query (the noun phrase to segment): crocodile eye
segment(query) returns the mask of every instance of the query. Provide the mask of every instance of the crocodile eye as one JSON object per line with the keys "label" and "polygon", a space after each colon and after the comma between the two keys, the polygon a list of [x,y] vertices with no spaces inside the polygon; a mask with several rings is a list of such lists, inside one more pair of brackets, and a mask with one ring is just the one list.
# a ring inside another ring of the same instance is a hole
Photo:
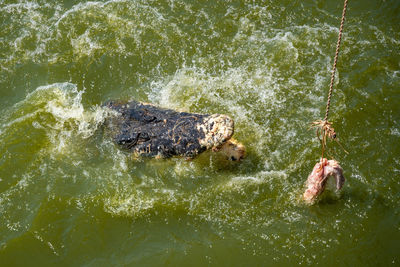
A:
{"label": "crocodile eye", "polygon": [[212,130],[214,125],[214,122],[211,122],[209,125],[209,129]]}

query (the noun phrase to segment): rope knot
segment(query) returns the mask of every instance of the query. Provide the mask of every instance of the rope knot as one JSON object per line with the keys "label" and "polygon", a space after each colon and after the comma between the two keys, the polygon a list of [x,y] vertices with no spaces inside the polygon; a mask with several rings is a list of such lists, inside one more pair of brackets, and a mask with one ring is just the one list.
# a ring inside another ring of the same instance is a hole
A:
{"label": "rope knot", "polygon": [[[340,46],[344,23],[346,11],[348,0],[344,0],[344,4],[339,32],[334,61],[331,73],[331,78],[326,108],[325,116],[323,120],[319,120],[312,122],[311,127],[317,127],[317,136],[320,141],[322,145],[322,159],[323,157],[327,142],[327,137],[331,138],[331,139],[336,141],[340,144],[336,138],[336,133],[333,128],[331,123],[328,121],[328,117],[331,103],[331,99],[333,90],[333,84],[334,82],[336,69]],[[346,153],[348,152],[343,149]],[[322,140],[320,137],[321,134]]]}

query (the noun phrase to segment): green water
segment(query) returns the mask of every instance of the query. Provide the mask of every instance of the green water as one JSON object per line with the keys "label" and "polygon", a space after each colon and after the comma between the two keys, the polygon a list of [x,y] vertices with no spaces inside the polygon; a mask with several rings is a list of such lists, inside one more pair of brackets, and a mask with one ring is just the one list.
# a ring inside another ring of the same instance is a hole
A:
{"label": "green water", "polygon": [[[347,180],[341,193],[327,192],[318,204],[308,207],[301,200],[304,183],[320,155],[320,147],[314,132],[309,130],[310,122],[323,117],[343,1],[193,1],[175,0],[86,2],[82,1],[0,1],[0,266],[291,266],[295,265],[352,266],[400,266],[400,1],[350,1],[346,21],[330,118],[348,155],[335,143],[330,144],[330,153],[341,162]],[[189,112],[229,114],[235,121],[235,137],[247,147],[247,158],[240,164],[228,161],[217,153],[206,152],[192,161],[176,158],[165,160],[143,159],[135,160],[119,149],[103,134],[102,123],[107,115],[100,105],[110,99],[134,99]]]}

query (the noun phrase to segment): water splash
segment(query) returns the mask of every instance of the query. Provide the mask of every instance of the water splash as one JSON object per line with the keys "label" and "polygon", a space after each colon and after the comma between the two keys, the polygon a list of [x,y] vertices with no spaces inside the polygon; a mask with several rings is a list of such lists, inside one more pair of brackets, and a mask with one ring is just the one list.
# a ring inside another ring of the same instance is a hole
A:
{"label": "water splash", "polygon": [[[334,49],[331,45],[337,37],[336,16],[318,3],[309,8],[319,16],[311,16],[304,10],[309,3],[293,4],[289,10],[287,1],[240,2],[236,5],[222,1],[194,2],[176,1],[114,1],[81,3],[71,6],[66,3],[23,2],[2,6],[0,10],[7,22],[1,30],[5,37],[0,40],[3,53],[0,62],[0,81],[7,92],[21,92],[0,117],[0,213],[5,215],[0,223],[2,244],[35,228],[35,221],[45,221],[44,225],[37,224],[34,237],[56,254],[63,255],[64,240],[50,241],[56,234],[42,230],[55,224],[43,214],[87,214],[86,221],[92,223],[92,218],[108,218],[114,222],[125,216],[130,225],[141,220],[147,229],[152,220],[182,220],[182,230],[207,228],[198,239],[199,246],[227,244],[217,240],[227,240],[255,258],[268,257],[272,262],[303,263],[311,264],[326,261],[332,251],[343,253],[343,244],[349,244],[348,237],[363,244],[371,244],[369,238],[376,233],[376,227],[382,220],[398,202],[397,159],[388,160],[390,154],[381,149],[399,142],[398,112],[385,110],[377,125],[371,110],[379,111],[388,104],[398,83],[398,63],[385,59],[395,54],[399,38],[389,27],[370,25],[362,20],[350,19],[341,55],[349,67],[339,73],[336,107],[341,115],[333,118],[343,124],[343,131],[362,156],[353,155],[354,160],[348,158],[349,182],[340,198],[325,197],[319,206],[305,207],[298,201],[303,183],[317,154],[318,143],[307,130],[309,122],[320,117]],[[165,107],[204,113],[227,113],[236,120],[236,137],[248,147],[249,157],[238,166],[207,152],[190,162],[179,159],[160,161],[143,159],[132,161],[130,156],[101,135],[101,124],[107,115],[97,104],[112,96],[150,101]],[[46,82],[29,75],[30,68],[17,69],[28,64],[38,67],[44,80],[72,82],[36,87]],[[66,217],[61,219],[75,225],[64,227],[79,233],[83,219]],[[390,124],[389,134],[371,135],[369,126],[385,127]],[[361,156],[376,157],[380,158],[373,165]],[[17,82],[24,77],[29,81],[21,87]],[[131,246],[123,253],[132,256]],[[374,106],[370,111],[363,103]],[[128,245],[133,239],[122,239]],[[177,237],[175,243],[186,243]],[[69,236],[70,232],[64,232],[59,236]]]}
{"label": "water splash", "polygon": [[7,136],[17,129],[20,131],[23,129],[41,130],[45,132],[49,142],[53,145],[54,150],[60,152],[68,146],[72,144],[74,138],[78,136],[85,139],[93,135],[93,134],[104,120],[107,115],[107,111],[98,106],[85,110],[82,103],[82,95],[84,91],[78,91],[77,86],[70,83],[58,83],[39,87],[31,93],[22,101],[18,103],[0,119],[5,123],[2,124],[0,134]]}

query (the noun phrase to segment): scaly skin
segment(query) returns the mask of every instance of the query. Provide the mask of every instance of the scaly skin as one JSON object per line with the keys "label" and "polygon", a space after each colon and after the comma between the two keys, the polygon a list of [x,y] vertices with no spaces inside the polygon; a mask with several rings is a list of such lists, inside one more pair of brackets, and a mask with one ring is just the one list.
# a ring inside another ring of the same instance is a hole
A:
{"label": "scaly skin", "polygon": [[243,145],[231,138],[234,132],[234,122],[229,116],[221,114],[203,114],[180,112],[168,109],[163,109],[147,103],[142,103],[135,101],[126,102],[116,101],[109,101],[104,105],[116,113],[107,119],[105,125],[115,142],[124,149],[130,151],[136,156],[146,156],[160,158],[167,158],[175,156],[182,156],[188,158],[192,158],[204,151],[209,149],[214,151],[221,150],[231,160],[241,160],[245,155],[245,149]]}
{"label": "scaly skin", "polygon": [[303,195],[303,199],[308,203],[314,203],[317,198],[325,189],[326,183],[329,177],[333,176],[336,181],[336,186],[337,190],[341,189],[345,181],[345,179],[343,175],[343,171],[337,161],[333,160],[327,160],[326,158],[322,158],[319,163],[315,165],[312,172],[309,176],[306,182],[306,189]]}

